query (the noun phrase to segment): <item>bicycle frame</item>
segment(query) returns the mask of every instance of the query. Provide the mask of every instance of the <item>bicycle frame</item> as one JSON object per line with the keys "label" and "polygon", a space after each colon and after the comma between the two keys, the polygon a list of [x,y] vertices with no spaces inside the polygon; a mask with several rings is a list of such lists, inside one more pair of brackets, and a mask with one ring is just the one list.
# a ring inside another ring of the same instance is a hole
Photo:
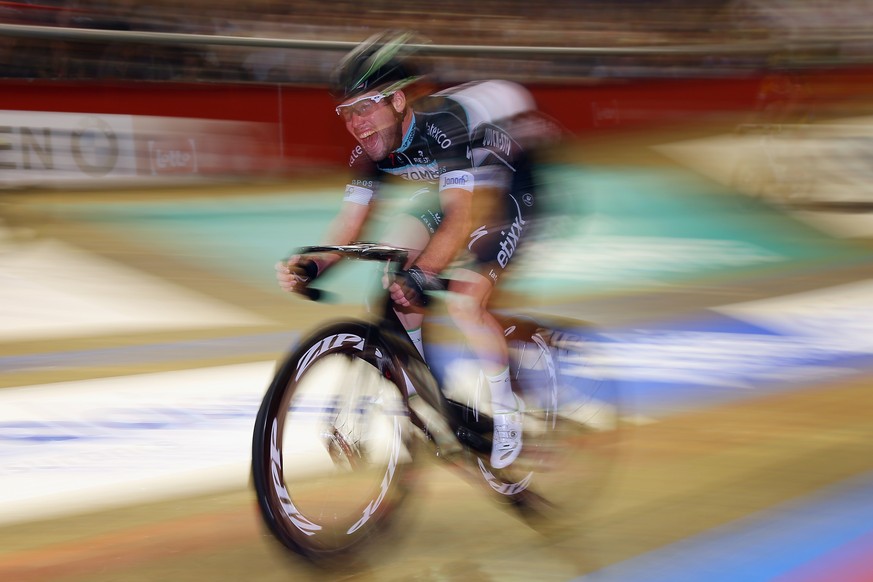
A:
{"label": "bicycle frame", "polygon": [[[464,419],[473,417],[472,411],[463,405],[446,398],[436,378],[408,335],[395,310],[395,305],[387,293],[379,311],[371,311],[374,317],[374,325],[368,328],[371,333],[378,334],[378,339],[388,347],[403,378],[407,399],[413,394],[419,395],[426,404],[438,412],[447,422],[455,438],[465,445],[481,452],[490,451],[490,443],[475,433],[491,431],[490,419],[483,417],[473,426]],[[333,253],[343,257],[386,262],[394,269],[399,269],[406,261],[408,253],[402,249],[373,243],[353,243],[348,245],[311,246],[300,249],[300,254]],[[409,413],[413,423],[434,443],[434,437],[426,422],[410,409]],[[319,290],[309,289],[305,294],[316,301],[323,295]]]}
{"label": "bicycle frame", "polygon": [[[491,417],[446,397],[437,379],[414,345],[397,315],[394,303],[387,293],[379,311],[373,313],[380,338],[391,350],[401,371],[408,375],[404,379],[408,397],[412,394],[418,394],[426,404],[438,412],[448,424],[455,438],[464,446],[480,453],[490,453],[491,441],[480,435],[491,432],[493,425]],[[395,271],[402,268],[408,257],[408,251],[386,245],[362,242],[345,245],[310,246],[300,249],[300,254],[315,253],[332,253],[348,258],[387,262]],[[425,422],[411,409],[410,414],[414,424],[433,442],[434,437]],[[321,295],[321,291],[309,289],[309,297],[317,300]]]}

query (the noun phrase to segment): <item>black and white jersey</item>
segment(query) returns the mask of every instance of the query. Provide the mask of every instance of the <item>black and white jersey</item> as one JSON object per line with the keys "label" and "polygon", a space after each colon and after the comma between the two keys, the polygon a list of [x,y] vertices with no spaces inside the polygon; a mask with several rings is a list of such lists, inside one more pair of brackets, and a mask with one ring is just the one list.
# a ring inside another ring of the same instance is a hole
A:
{"label": "black and white jersey", "polygon": [[382,160],[373,162],[358,145],[350,155],[349,165],[352,171],[352,182],[347,185],[345,200],[366,205],[378,192],[379,183],[387,176],[396,176],[407,180],[431,184],[440,191],[449,188],[460,188],[473,192],[477,185],[493,185],[515,171],[515,165],[523,156],[522,146],[512,134],[513,120],[535,110],[534,100],[522,86],[507,81],[483,81],[458,86],[418,100],[414,108],[413,121],[403,138],[401,146]]}

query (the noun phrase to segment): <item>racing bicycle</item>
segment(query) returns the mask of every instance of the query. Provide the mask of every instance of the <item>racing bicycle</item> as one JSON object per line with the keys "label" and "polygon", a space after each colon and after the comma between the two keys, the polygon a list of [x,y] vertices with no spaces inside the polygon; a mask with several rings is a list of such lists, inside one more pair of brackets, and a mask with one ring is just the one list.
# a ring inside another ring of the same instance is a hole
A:
{"label": "racing bicycle", "polygon": [[[479,483],[530,525],[556,523],[557,515],[566,518],[589,500],[607,473],[618,425],[618,402],[615,384],[597,376],[591,329],[578,324],[546,325],[534,317],[499,314],[510,351],[513,392],[524,401],[523,448],[518,460],[501,470],[490,466],[492,424],[488,389],[462,349],[449,349],[442,359],[463,381],[451,381],[450,374],[436,374],[418,352],[397,317],[387,293],[381,289],[382,305],[371,320],[346,319],[321,326],[302,339],[277,369],[257,414],[253,436],[252,475],[261,516],[270,532],[283,546],[316,563],[354,552],[385,529],[414,487],[419,473],[417,459],[424,455],[446,462],[474,483]],[[408,250],[379,244],[357,243],[348,245],[304,247],[299,254],[332,253],[357,261],[373,261],[397,272],[406,262]],[[325,297],[320,289],[304,289],[311,300]]]}

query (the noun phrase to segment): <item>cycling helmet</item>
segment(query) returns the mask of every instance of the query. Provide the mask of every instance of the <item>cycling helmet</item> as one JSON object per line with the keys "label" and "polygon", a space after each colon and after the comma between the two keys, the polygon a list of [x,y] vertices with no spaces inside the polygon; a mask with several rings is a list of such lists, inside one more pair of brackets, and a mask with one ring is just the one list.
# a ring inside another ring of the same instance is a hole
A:
{"label": "cycling helmet", "polygon": [[408,42],[414,37],[412,33],[385,32],[374,35],[362,43],[343,58],[333,73],[330,84],[330,92],[336,101],[340,102],[375,89],[392,92],[411,84],[421,78],[415,67],[410,64],[408,58],[416,49]]}

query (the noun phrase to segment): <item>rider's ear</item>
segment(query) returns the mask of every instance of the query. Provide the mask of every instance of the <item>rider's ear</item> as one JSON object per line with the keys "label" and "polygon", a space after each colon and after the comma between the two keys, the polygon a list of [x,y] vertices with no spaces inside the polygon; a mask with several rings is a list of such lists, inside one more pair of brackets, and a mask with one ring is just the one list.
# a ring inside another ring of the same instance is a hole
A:
{"label": "rider's ear", "polygon": [[394,108],[397,113],[403,113],[405,110],[407,102],[405,93],[402,91],[396,91],[392,96],[392,104]]}

